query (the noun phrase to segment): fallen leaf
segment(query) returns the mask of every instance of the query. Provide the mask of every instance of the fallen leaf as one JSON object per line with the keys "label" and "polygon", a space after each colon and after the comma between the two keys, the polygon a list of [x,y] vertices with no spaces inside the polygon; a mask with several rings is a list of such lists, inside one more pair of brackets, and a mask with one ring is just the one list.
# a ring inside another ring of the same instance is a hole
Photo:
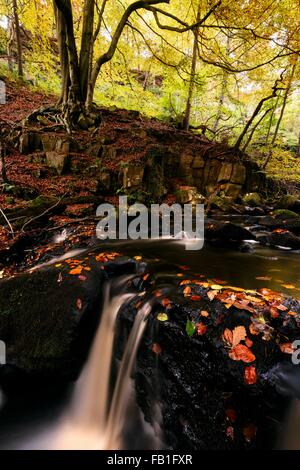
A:
{"label": "fallen leaf", "polygon": [[229,351],[229,357],[233,360],[238,361],[242,361],[246,363],[248,363],[252,362],[256,359],[254,354],[252,352],[246,345],[238,344]]}
{"label": "fallen leaf", "polygon": [[294,349],[292,343],[282,343],[280,344],[279,345],[279,346],[282,352],[288,354],[292,354],[294,353]]}
{"label": "fallen leaf", "polygon": [[192,336],[194,333],[196,328],[194,323],[191,320],[187,319],[186,326],[186,334],[187,332],[188,336]]}
{"label": "fallen leaf", "polygon": [[192,295],[191,298],[192,301],[200,301],[202,297],[199,295]]}
{"label": "fallen leaf", "polygon": [[162,322],[168,321],[169,318],[167,314],[165,313],[160,313],[157,315],[157,319]]}
{"label": "fallen leaf", "polygon": [[233,440],[234,440],[234,428],[232,426],[228,426],[226,430],[226,436]]}
{"label": "fallen leaf", "polygon": [[244,426],[242,431],[245,438],[247,442],[251,442],[255,438],[257,431],[257,427],[252,423],[250,423],[245,426]]}
{"label": "fallen leaf", "polygon": [[134,256],[133,258],[137,261],[138,261],[142,260],[142,256]]}
{"label": "fallen leaf", "polygon": [[245,343],[247,347],[251,348],[253,345],[253,341],[251,339],[247,337],[245,340]]}
{"label": "fallen leaf", "polygon": [[214,298],[215,298],[218,293],[218,291],[212,290],[211,290],[207,292],[207,296],[211,302]]}
{"label": "fallen leaf", "polygon": [[296,286],[292,284],[282,284],[282,288],[283,287],[287,289],[295,289]]}
{"label": "fallen leaf", "polygon": [[237,414],[235,410],[231,408],[230,409],[226,409],[225,412],[226,416],[230,421],[234,423],[235,422],[237,418]]}
{"label": "fallen leaf", "polygon": [[252,365],[253,366],[247,366],[244,371],[244,380],[247,385],[254,384],[257,382],[257,378],[256,367]]}
{"label": "fallen leaf", "polygon": [[190,295],[192,291],[190,286],[186,286],[183,290],[183,292],[184,296],[188,296]]}
{"label": "fallen leaf", "polygon": [[78,276],[78,279],[82,281],[86,281],[87,279],[87,277],[83,274],[82,274]]}
{"label": "fallen leaf", "polygon": [[74,275],[82,274],[81,273],[83,268],[80,266],[75,268],[74,268],[69,271],[69,274]]}
{"label": "fallen leaf", "polygon": [[150,275],[149,272],[147,275],[146,273],[143,277],[143,281],[145,281],[149,279]]}
{"label": "fallen leaf", "polygon": [[205,334],[207,330],[207,326],[204,323],[200,322],[198,324],[197,322],[196,328],[197,334],[201,336]]}
{"label": "fallen leaf", "polygon": [[242,341],[246,338],[247,335],[246,330],[244,326],[236,326],[231,332],[231,330],[227,328],[225,329],[223,334],[223,338],[228,344],[234,348],[236,346]]}
{"label": "fallen leaf", "polygon": [[249,330],[252,335],[259,335],[260,333],[260,331],[258,331],[253,323],[251,323],[249,327]]}
{"label": "fallen leaf", "polygon": [[152,351],[156,354],[161,354],[162,350],[161,346],[157,343],[153,343],[152,347]]}
{"label": "fallen leaf", "polygon": [[170,299],[169,299],[165,297],[165,299],[164,297],[161,301],[162,306],[168,308],[171,304],[171,303]]}
{"label": "fallen leaf", "polygon": [[78,310],[81,310],[82,308],[82,300],[79,298],[77,298],[76,302],[76,306]]}
{"label": "fallen leaf", "polygon": [[209,317],[209,312],[207,311],[202,311],[201,310],[200,315],[204,317]]}
{"label": "fallen leaf", "polygon": [[256,280],[267,281],[271,281],[272,279],[272,277],[266,276],[259,276],[255,278]]}

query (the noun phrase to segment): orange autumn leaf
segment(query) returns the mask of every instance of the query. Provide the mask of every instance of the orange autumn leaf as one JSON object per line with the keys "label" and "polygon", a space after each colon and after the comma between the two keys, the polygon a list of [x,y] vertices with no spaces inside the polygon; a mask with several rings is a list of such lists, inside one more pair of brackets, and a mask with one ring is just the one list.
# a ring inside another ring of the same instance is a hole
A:
{"label": "orange autumn leaf", "polygon": [[292,354],[294,353],[294,349],[292,343],[281,343],[283,344],[279,344],[279,346],[282,352],[288,354]]}
{"label": "orange autumn leaf", "polygon": [[249,330],[252,335],[259,335],[260,332],[256,329],[254,325],[251,323],[249,327]]}
{"label": "orange autumn leaf", "polygon": [[159,355],[157,354],[161,354],[162,350],[161,346],[157,343],[153,343],[152,347],[152,351],[156,354]]}
{"label": "orange autumn leaf", "polygon": [[241,341],[245,340],[247,334],[244,326],[236,326],[232,331],[227,328],[225,329],[223,334],[223,338],[230,346],[234,347],[238,345]]}
{"label": "orange autumn leaf", "polygon": [[205,334],[207,330],[207,326],[201,322],[200,322],[196,324],[196,328],[197,334],[202,336],[203,335]]}
{"label": "orange autumn leaf", "polygon": [[250,338],[246,337],[245,342],[246,346],[250,348],[253,346],[253,342]]}
{"label": "orange autumn leaf", "polygon": [[297,316],[297,313],[293,311],[288,311],[288,313],[287,311],[288,315],[293,316]]}
{"label": "orange autumn leaf", "polygon": [[192,291],[190,286],[186,286],[183,290],[183,292],[184,296],[188,296],[190,295]]}
{"label": "orange autumn leaf", "polygon": [[207,311],[202,311],[201,310],[200,315],[204,317],[208,317],[209,316],[209,312]]}
{"label": "orange autumn leaf", "polygon": [[163,298],[161,302],[162,306],[165,307],[169,307],[171,303],[170,299],[166,298]]}
{"label": "orange autumn leaf", "polygon": [[[182,285],[186,285],[191,283],[191,281],[187,279],[185,279],[181,281],[179,285],[181,286]],[[178,274],[177,275],[178,277]]]}
{"label": "orange autumn leaf", "polygon": [[247,366],[244,371],[244,380],[247,385],[254,384],[257,382],[257,378],[256,367],[254,366]]}
{"label": "orange autumn leaf", "polygon": [[246,345],[238,344],[230,350],[229,355],[229,357],[233,360],[238,361],[242,361],[246,363],[248,363],[252,362],[256,359],[254,354],[253,353]]}
{"label": "orange autumn leaf", "polygon": [[282,284],[282,288],[283,287],[287,289],[295,289],[296,286],[292,284]]}
{"label": "orange autumn leaf", "polygon": [[144,281],[148,280],[149,276],[150,278],[149,272],[147,275],[146,273],[143,277],[143,278]]}
{"label": "orange autumn leaf", "polygon": [[82,270],[82,267],[80,266],[75,268],[74,268],[69,271],[69,274],[74,275],[76,275],[81,274]]}
{"label": "orange autumn leaf", "polygon": [[211,290],[207,292],[207,296],[211,302],[216,296],[217,294],[218,296],[218,291],[216,290]]}

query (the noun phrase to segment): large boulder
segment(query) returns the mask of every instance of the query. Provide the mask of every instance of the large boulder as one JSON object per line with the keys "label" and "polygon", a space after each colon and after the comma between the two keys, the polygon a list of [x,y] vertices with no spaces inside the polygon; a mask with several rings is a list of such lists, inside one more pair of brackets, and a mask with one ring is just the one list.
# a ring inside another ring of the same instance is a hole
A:
{"label": "large boulder", "polygon": [[276,203],[276,208],[281,209],[287,209],[295,212],[300,213],[300,197],[295,195],[284,195],[286,196],[281,197],[277,204]]}
{"label": "large boulder", "polygon": [[40,269],[31,273],[21,274],[7,280],[2,280],[0,284],[0,339],[6,343],[6,365],[0,368],[0,382],[6,378],[5,370],[9,367],[13,367],[17,373],[31,377],[43,377],[48,379],[54,376],[57,381],[72,380],[78,376],[82,365],[87,356],[91,342],[97,328],[100,316],[102,303],[102,289],[104,281],[110,277],[121,274],[134,272],[136,268],[134,262],[127,258],[119,258],[114,261],[107,262],[99,260],[96,252],[87,256],[56,263],[50,267]]}
{"label": "large boulder", "polygon": [[248,193],[244,195],[243,200],[244,203],[251,206],[259,206],[262,202],[261,196],[257,193]]}
{"label": "large boulder", "polygon": [[[173,449],[197,450],[273,448],[276,443],[287,400],[278,390],[273,370],[280,364],[290,361],[291,343],[299,337],[300,303],[267,289],[249,293],[237,288],[215,286],[206,281],[202,282],[198,279],[180,281],[180,286],[168,292],[166,300],[158,300],[154,307],[139,351],[135,376],[138,403],[144,412],[146,420],[161,427],[161,433],[167,444]],[[122,339],[119,344],[124,345],[136,314],[136,308],[132,305],[122,308],[119,318]],[[160,403],[160,414],[154,411]]]}

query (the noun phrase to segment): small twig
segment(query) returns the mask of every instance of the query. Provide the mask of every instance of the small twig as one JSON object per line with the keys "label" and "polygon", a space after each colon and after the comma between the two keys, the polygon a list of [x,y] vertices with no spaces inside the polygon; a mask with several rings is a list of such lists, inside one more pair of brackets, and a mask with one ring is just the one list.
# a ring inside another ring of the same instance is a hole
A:
{"label": "small twig", "polygon": [[29,220],[22,226],[21,231],[24,232],[24,228],[30,224],[35,220],[43,216],[53,209],[58,205],[60,204],[60,203],[63,199],[67,193],[65,193],[55,204],[48,208],[42,213],[34,217]]}
{"label": "small twig", "polygon": [[10,229],[10,233],[11,232],[13,239],[14,237],[14,233],[13,228],[9,220],[2,209],[0,207],[0,211],[2,215],[6,221]]}

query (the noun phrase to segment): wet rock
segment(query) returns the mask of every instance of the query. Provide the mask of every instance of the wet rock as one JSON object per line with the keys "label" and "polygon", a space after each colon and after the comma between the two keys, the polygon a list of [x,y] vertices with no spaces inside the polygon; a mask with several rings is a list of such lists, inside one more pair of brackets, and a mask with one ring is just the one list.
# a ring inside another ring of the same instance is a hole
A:
{"label": "wet rock", "polygon": [[297,235],[300,235],[300,217],[291,219],[284,219],[284,220],[280,218],[276,219],[276,218],[271,216],[267,216],[260,219],[260,224],[266,228],[271,229],[269,230],[281,229],[285,229]]}
{"label": "wet rock", "polygon": [[290,248],[294,250],[300,250],[300,237],[293,234],[287,231],[286,232],[278,233],[273,233],[269,235],[265,238],[265,240],[269,245],[274,246],[278,246]]}
{"label": "wet rock", "polygon": [[[287,310],[273,318],[268,310],[264,313],[266,324],[257,335],[251,333],[255,314],[233,306],[228,310],[224,304],[215,299],[209,300],[207,290],[191,281],[192,293],[184,294],[187,284],[182,285],[179,289],[181,298],[175,290],[166,295],[172,301],[167,309],[159,305],[155,306],[150,319],[139,351],[135,376],[138,403],[145,415],[145,420],[158,425],[153,408],[158,402],[161,407],[162,421],[161,425],[163,438],[172,449],[260,449],[274,448],[278,435],[278,425],[282,422],[288,401],[276,388],[270,375],[275,365],[290,361],[290,355],[283,353],[278,344],[285,336],[285,342],[292,341],[298,337],[298,325],[300,317],[300,303],[290,299],[282,300]],[[250,341],[245,351],[251,349],[252,357],[245,360],[234,360],[231,356],[231,346],[223,339],[226,328],[232,331],[237,327],[243,327]],[[135,309],[130,307],[120,312],[120,326],[124,344],[135,316]],[[167,312],[167,322],[158,321],[157,314],[163,311]],[[194,324],[195,330],[188,334],[187,327],[188,320]],[[294,316],[288,315],[288,309],[293,309]]]}
{"label": "wet rock", "polygon": [[196,187],[185,186],[181,186],[176,192],[176,199],[179,204],[183,204],[195,202],[198,196],[198,192]]}
{"label": "wet rock", "polygon": [[[115,261],[106,263],[103,270],[103,264],[95,260],[95,254],[89,255],[88,260],[83,262],[90,270],[82,270],[81,276],[70,274],[71,265],[65,262],[61,262],[56,266],[47,267],[34,272],[20,275],[0,282],[0,339],[6,343],[6,359],[7,367],[13,367],[22,374],[32,377],[54,378],[58,381],[72,380],[78,376],[83,363],[86,358],[99,321],[102,303],[102,291],[103,283],[110,277],[128,273],[134,273],[136,263],[127,258],[119,258]],[[0,379],[5,376],[1,370]]]}
{"label": "wet rock", "polygon": [[245,228],[233,223],[229,222],[207,222],[205,226],[205,238],[210,241],[215,240],[222,242],[220,243],[225,243],[229,241],[255,240],[255,235]]}
{"label": "wet rock", "polygon": [[255,207],[260,206],[262,202],[261,197],[258,193],[246,193],[243,198],[243,202],[247,205],[253,206]]}
{"label": "wet rock", "polygon": [[230,179],[231,183],[242,185],[245,183],[246,177],[246,169],[244,165],[238,164],[234,164],[232,174]]}
{"label": "wet rock", "polygon": [[217,181],[218,182],[226,182],[230,181],[231,176],[233,168],[233,165],[230,163],[224,163],[221,168]]}
{"label": "wet rock", "polygon": [[226,196],[231,198],[234,200],[236,200],[240,194],[242,189],[242,186],[240,185],[230,183],[225,186],[224,191]]}
{"label": "wet rock", "polygon": [[277,209],[286,209],[290,210],[294,212],[300,213],[300,200],[299,196],[289,195],[285,195],[280,199],[276,205]]}
{"label": "wet rock", "polygon": [[287,220],[288,219],[296,219],[300,216],[298,214],[290,210],[286,209],[277,209],[272,212],[272,215],[277,219]]}

